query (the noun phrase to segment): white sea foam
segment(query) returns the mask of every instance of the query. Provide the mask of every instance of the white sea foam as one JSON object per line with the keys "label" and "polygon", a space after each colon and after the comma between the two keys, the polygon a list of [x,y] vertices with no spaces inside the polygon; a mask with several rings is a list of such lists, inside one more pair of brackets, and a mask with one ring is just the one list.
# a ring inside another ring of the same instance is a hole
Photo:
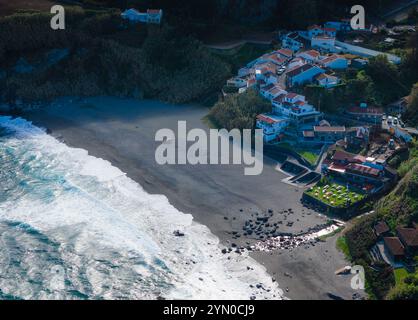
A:
{"label": "white sea foam", "polygon": [[[105,160],[89,156],[87,151],[68,147],[25,120],[20,118],[0,117],[0,126],[14,133],[0,139],[0,154],[3,160],[2,166],[7,166],[11,171],[10,188],[6,190],[7,196],[0,204],[0,220],[17,221],[27,224],[59,244],[58,252],[65,268],[65,276],[73,290],[94,298],[154,298],[161,296],[172,299],[248,299],[252,296],[259,298],[281,298],[283,293],[271,279],[263,267],[246,255],[231,254],[229,259],[220,252],[219,240],[203,225],[194,222],[191,215],[180,212],[170,204],[165,196],[147,194],[143,188]],[[5,283],[0,280],[0,289],[8,294],[30,298],[48,298],[47,292],[35,293],[28,283]],[[181,230],[186,236],[178,237],[173,235],[173,230]]]}

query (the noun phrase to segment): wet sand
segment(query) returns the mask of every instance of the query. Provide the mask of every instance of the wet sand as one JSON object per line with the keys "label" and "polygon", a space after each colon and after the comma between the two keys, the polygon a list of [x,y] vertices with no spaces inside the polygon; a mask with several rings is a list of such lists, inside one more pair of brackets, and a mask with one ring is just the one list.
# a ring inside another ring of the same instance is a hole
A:
{"label": "wet sand", "polygon": [[[269,209],[273,210],[273,219],[284,222],[278,228],[279,232],[297,234],[326,223],[327,218],[303,207],[300,201],[303,190],[281,182],[286,176],[275,169],[277,163],[265,157],[263,173],[258,176],[244,176],[244,165],[158,165],[155,161],[155,150],[159,143],[154,141],[155,132],[162,128],[169,128],[177,132],[177,120],[187,120],[187,128],[208,128],[202,119],[208,112],[204,107],[191,105],[183,106],[174,106],[155,101],[142,101],[103,97],[97,97],[78,102],[63,99],[44,109],[25,112],[22,116],[37,125],[50,129],[52,135],[62,140],[70,146],[86,149],[91,155],[108,160],[137,182],[149,193],[164,194],[175,207],[184,212],[192,214],[196,221],[205,225],[220,238],[222,243],[228,247],[235,242],[238,246],[255,243],[253,236],[236,238],[232,232],[241,234],[245,221],[266,213]],[[348,264],[344,257],[335,247],[337,235],[315,245],[302,246],[292,250],[280,250],[268,253],[264,252],[256,252],[250,253],[259,263],[263,264],[285,292],[286,296],[292,299],[329,299],[328,292],[349,300],[355,292],[350,287],[350,276],[335,276],[334,271]],[[284,213],[287,209],[292,209],[292,213]]]}

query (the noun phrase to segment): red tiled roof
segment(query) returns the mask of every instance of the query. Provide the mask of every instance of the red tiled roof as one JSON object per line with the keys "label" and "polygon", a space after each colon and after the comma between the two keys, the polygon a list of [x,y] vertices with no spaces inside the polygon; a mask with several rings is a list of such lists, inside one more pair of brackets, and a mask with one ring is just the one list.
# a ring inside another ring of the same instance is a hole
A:
{"label": "red tiled roof", "polygon": [[325,64],[336,60],[340,58],[343,58],[337,55],[332,55],[322,60],[320,60],[320,63]]}
{"label": "red tiled roof", "polygon": [[353,162],[354,160],[355,154],[353,154],[343,151],[337,150],[332,157],[332,160],[337,161],[344,161]]}
{"label": "red tiled roof", "polygon": [[387,224],[383,221],[379,221],[374,227],[374,229],[377,235],[379,236],[389,231],[390,230]]}
{"label": "red tiled roof", "polygon": [[291,99],[295,98],[295,97],[299,95],[297,93],[289,92],[286,96],[286,98]]}
{"label": "red tiled roof", "polygon": [[355,163],[350,163],[346,166],[346,170],[348,170],[352,172],[357,174],[375,177],[378,177],[381,171],[379,169],[373,168],[363,165]]}
{"label": "red tiled roof", "polygon": [[414,228],[398,227],[397,230],[398,234],[407,246],[413,247],[417,247],[418,245],[418,229]]}
{"label": "red tiled roof", "polygon": [[323,29],[318,25],[311,25],[313,26],[309,26],[308,29],[308,30],[319,29]]}
{"label": "red tiled roof", "polygon": [[282,93],[284,94],[280,94],[280,95],[273,99],[273,102],[276,102],[281,103],[286,95],[287,94]]}
{"label": "red tiled roof", "polygon": [[326,126],[314,126],[314,131],[319,132],[345,132],[346,130],[347,129],[343,126],[336,126],[332,127]]}
{"label": "red tiled roof", "polygon": [[311,56],[315,58],[321,55],[320,54],[318,51],[314,50],[310,50],[308,51],[303,52],[300,54],[306,54]]}
{"label": "red tiled roof", "polygon": [[405,249],[398,237],[385,237],[384,239],[384,243],[387,248],[391,253],[392,255],[397,256],[403,256],[405,253]]}
{"label": "red tiled roof", "polygon": [[364,107],[352,107],[348,109],[347,112],[354,114],[367,114],[382,115],[383,113],[383,109],[379,108],[371,107],[362,108]]}
{"label": "red tiled roof", "polygon": [[291,57],[293,55],[293,51],[289,49],[283,48],[277,51],[276,52],[276,53],[287,57]]}
{"label": "red tiled roof", "polygon": [[292,77],[296,76],[309,70],[314,67],[310,64],[304,64],[306,65],[299,66],[292,70],[287,73],[287,76]]}
{"label": "red tiled roof", "polygon": [[314,132],[312,131],[303,131],[303,136],[306,137],[314,137]]}

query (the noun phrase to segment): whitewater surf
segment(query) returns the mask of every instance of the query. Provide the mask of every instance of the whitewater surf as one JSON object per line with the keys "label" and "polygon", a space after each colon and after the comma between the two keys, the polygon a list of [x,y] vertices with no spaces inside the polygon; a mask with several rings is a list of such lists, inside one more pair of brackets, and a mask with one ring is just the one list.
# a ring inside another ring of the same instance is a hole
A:
{"label": "whitewater surf", "polygon": [[[170,204],[165,196],[147,194],[143,188],[105,160],[89,156],[87,150],[71,148],[49,135],[42,129],[21,118],[0,117],[0,298],[21,299],[248,299],[281,299],[284,293],[260,265],[245,254],[222,255],[219,240],[205,226],[194,222],[191,215],[180,212]],[[176,229],[185,236],[175,236]]]}

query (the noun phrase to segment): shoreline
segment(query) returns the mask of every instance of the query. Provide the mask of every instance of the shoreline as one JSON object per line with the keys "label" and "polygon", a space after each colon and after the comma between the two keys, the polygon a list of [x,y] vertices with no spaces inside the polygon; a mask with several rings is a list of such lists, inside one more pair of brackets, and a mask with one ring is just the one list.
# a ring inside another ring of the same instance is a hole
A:
{"label": "shoreline", "polygon": [[[57,102],[54,106],[38,110],[22,112],[21,116],[37,125],[49,129],[49,133],[71,147],[76,147],[88,150],[89,154],[109,161],[142,186],[147,193],[165,195],[173,206],[184,213],[190,213],[196,221],[208,227],[212,233],[220,239],[220,243],[228,247],[234,244],[238,247],[256,243],[258,239],[241,235],[242,228],[247,221],[272,211],[272,221],[278,223],[279,232],[297,234],[324,223],[327,219],[303,207],[299,200],[302,190],[280,182],[285,175],[275,170],[275,163],[265,158],[264,171],[259,177],[244,177],[243,168],[232,166],[202,166],[198,168],[189,165],[181,166],[163,167],[155,165],[153,136],[157,128],[169,128],[176,125],[176,120],[187,120],[188,127],[208,128],[201,121],[207,110],[200,106],[189,105],[183,106],[173,106],[154,101],[143,101],[102,97],[85,99],[90,107],[86,108],[84,103]],[[292,299],[330,299],[328,292],[349,300],[354,292],[349,286],[350,276],[335,276],[334,271],[348,264],[341,253],[335,248],[337,234],[323,242],[319,241],[292,249],[267,252],[253,252],[249,255],[266,268],[271,277],[277,281],[285,296]]]}

